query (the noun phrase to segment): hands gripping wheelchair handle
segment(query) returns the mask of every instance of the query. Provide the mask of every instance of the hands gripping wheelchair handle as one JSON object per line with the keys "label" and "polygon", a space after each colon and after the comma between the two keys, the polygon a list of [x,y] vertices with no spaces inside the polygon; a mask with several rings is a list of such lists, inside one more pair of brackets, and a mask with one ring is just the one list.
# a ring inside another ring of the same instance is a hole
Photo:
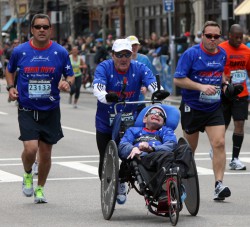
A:
{"label": "hands gripping wheelchair handle", "polygon": [[154,105],[155,101],[161,101],[168,97],[170,94],[169,92],[165,90],[161,90],[161,87],[160,78],[159,74],[156,74],[155,77],[156,77],[157,87],[157,91],[154,92],[151,97],[151,101],[152,101]]}

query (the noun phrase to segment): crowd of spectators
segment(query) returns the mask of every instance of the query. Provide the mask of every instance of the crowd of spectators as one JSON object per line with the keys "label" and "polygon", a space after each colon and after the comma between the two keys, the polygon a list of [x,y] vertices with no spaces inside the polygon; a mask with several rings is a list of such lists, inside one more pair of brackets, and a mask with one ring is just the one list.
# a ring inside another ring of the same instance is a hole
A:
{"label": "crowd of spectators", "polygon": [[[154,74],[159,74],[163,76],[163,79],[172,77],[171,74],[171,53],[175,51],[177,60],[184,51],[191,46],[200,43],[202,34],[199,30],[194,36],[187,31],[180,36],[175,38],[175,50],[170,50],[172,48],[169,42],[169,38],[168,34],[164,34],[160,36],[154,32],[152,32],[149,38],[143,39],[138,37],[140,44],[138,52],[139,53],[147,55],[153,65],[153,70]],[[96,65],[102,61],[110,58],[113,43],[116,38],[112,34],[108,34],[105,41],[100,37],[98,37],[93,34],[91,34],[84,36],[79,36],[74,40],[70,37],[66,38],[61,41],[61,45],[65,47],[70,54],[73,46],[77,46],[79,51],[79,55],[81,55],[85,63],[87,63],[88,67],[83,73],[83,84],[85,88],[91,86],[92,78]],[[13,47],[14,40],[12,43],[8,42],[3,43],[3,45],[0,44],[0,58],[1,62],[0,67],[0,78],[4,76],[4,63],[8,58],[8,54]],[[248,35],[244,35],[244,43],[250,48],[250,39]],[[169,86],[166,81],[163,80],[163,85],[165,89],[171,90],[171,81]]]}

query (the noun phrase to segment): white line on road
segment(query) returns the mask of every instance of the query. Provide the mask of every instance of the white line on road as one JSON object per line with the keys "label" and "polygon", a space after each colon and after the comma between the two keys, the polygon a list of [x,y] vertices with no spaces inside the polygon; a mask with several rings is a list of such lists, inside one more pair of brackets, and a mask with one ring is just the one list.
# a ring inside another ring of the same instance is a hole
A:
{"label": "white line on road", "polygon": [[[242,157],[239,159],[243,162],[245,162],[250,163],[250,158]],[[241,153],[241,155],[242,155],[242,154]]]}
{"label": "white line on road", "polygon": [[[195,161],[204,161],[211,160],[211,158],[199,158],[195,157]],[[239,157],[241,158],[239,159],[243,162],[245,162],[250,163],[250,158]],[[227,157],[229,158],[226,158],[226,159],[231,161],[231,158]]]}
{"label": "white line on road", "polygon": [[23,178],[19,176],[13,174],[0,170],[0,181],[3,182],[18,182],[23,180]]}
{"label": "white line on road", "polygon": [[82,171],[95,175],[98,175],[98,168],[93,166],[84,164],[79,162],[58,162],[57,164],[71,168]]}
{"label": "white line on road", "polygon": [[70,178],[49,178],[46,180],[51,181],[57,181],[72,180],[82,180],[95,179],[99,179],[99,177],[74,177]]}
{"label": "white line on road", "polygon": [[[0,164],[0,166],[21,166],[24,164],[20,162],[21,163],[10,163]],[[91,160],[87,161],[81,161],[79,162],[81,163],[99,163],[99,160]],[[54,164],[59,164],[62,162],[52,162],[52,166]],[[74,162],[78,162],[80,161],[74,161]]]}
{"label": "white line on road", "polygon": [[0,112],[1,115],[8,115],[8,113],[4,112]]}
{"label": "white line on road", "polygon": [[[82,158],[99,158],[99,155],[85,155],[83,156],[53,156],[52,159],[67,159]],[[21,158],[1,158],[0,161],[21,161]]]}
{"label": "white line on road", "polygon": [[[91,174],[96,176],[82,177],[72,177],[64,178],[66,177],[60,178],[50,178],[50,177],[46,180],[51,181],[59,181],[68,180],[66,181],[78,180],[99,179],[98,174],[98,168],[93,166],[88,165],[78,162],[57,162],[56,164],[67,167],[87,173]],[[0,170],[0,183],[18,182],[22,182],[22,180],[23,180],[21,176],[16,175]],[[209,176],[213,175],[213,170],[211,169],[201,167],[197,166],[198,176]],[[250,175],[250,172],[244,171],[237,171],[231,172],[225,172],[225,175]],[[35,182],[38,179],[34,179]]]}
{"label": "white line on road", "polygon": [[94,135],[96,135],[96,133],[88,131],[75,128],[64,126],[61,127],[64,129],[65,129],[78,132],[89,134]]}
{"label": "white line on road", "polygon": [[196,169],[197,168],[198,175],[213,175],[213,170],[208,168],[198,167],[197,165]]}

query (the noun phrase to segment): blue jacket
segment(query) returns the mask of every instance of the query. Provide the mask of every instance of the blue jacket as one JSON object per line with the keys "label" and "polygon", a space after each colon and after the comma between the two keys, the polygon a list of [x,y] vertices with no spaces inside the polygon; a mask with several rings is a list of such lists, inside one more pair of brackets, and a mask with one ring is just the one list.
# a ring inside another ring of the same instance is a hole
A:
{"label": "blue jacket", "polygon": [[[145,128],[141,127],[131,127],[127,129],[118,147],[118,153],[120,158],[123,159],[127,159],[133,148],[134,147],[138,147],[140,142],[144,141],[148,142],[150,146],[154,147],[155,151],[155,152],[162,151],[171,152],[176,148],[177,144],[177,140],[176,136],[174,132],[171,128],[164,126],[158,130],[150,131]],[[147,152],[143,152],[140,156],[144,156],[148,154]]]}

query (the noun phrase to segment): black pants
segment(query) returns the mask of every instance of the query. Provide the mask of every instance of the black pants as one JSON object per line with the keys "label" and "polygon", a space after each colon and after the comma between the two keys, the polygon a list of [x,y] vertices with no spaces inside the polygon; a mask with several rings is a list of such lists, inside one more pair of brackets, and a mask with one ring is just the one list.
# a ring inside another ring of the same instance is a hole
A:
{"label": "black pants", "polygon": [[97,145],[99,152],[99,165],[98,172],[100,180],[101,180],[102,170],[104,158],[105,150],[107,145],[112,138],[112,135],[108,133],[104,133],[97,131],[96,132],[96,139]]}
{"label": "black pants", "polygon": [[79,98],[80,94],[80,90],[82,82],[82,76],[77,76],[79,77],[75,77],[75,81],[71,88],[70,95],[73,96],[71,95],[75,94],[75,99],[77,100]]}
{"label": "black pants", "polygon": [[[163,167],[165,167],[167,171],[172,167],[175,159],[174,157],[174,153],[173,152],[159,151],[160,152],[155,152],[148,154],[145,156],[141,158],[141,162],[145,169],[151,171],[156,172],[162,168]],[[165,175],[164,176],[164,172],[163,171],[157,179],[157,185],[161,184]]]}

